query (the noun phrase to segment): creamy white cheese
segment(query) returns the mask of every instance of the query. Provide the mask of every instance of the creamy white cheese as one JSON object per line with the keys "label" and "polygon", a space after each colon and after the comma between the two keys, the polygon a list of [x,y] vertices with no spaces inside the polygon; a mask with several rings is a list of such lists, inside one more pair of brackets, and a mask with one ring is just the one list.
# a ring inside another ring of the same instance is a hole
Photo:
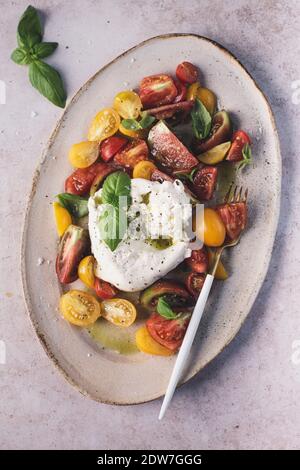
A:
{"label": "creamy white cheese", "polygon": [[[97,202],[101,196],[101,189],[88,201],[89,215],[89,229],[93,254],[97,261],[97,276],[102,279],[111,283],[121,290],[129,292],[141,290],[150,285],[173,269],[191,254],[187,232],[191,219],[192,211],[189,196],[185,193],[183,184],[177,179],[174,183],[166,181],[162,183],[139,179],[131,179],[131,191],[132,203],[128,213],[129,225],[128,230],[116,249],[112,251],[101,238],[98,221],[101,214],[105,209],[103,204]],[[168,238],[170,246],[163,249],[158,249],[156,243],[152,244],[151,240],[160,239]]]}

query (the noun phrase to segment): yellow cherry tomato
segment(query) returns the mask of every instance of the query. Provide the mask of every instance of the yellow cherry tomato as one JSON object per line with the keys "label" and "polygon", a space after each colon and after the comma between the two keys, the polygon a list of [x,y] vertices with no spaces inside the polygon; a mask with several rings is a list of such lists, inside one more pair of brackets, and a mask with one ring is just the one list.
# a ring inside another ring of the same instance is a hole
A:
{"label": "yellow cherry tomato", "polygon": [[58,202],[53,202],[53,206],[54,214],[55,221],[58,235],[61,237],[69,226],[70,225],[72,224],[72,218],[70,214],[67,209],[63,208]]}
{"label": "yellow cherry tomato", "polygon": [[88,140],[93,141],[101,141],[111,136],[117,132],[120,124],[120,118],[118,114],[114,109],[110,108],[105,108],[98,113],[93,119],[88,132]]}
{"label": "yellow cherry tomato", "polygon": [[197,92],[198,90],[201,86],[199,82],[195,82],[188,87],[186,99],[189,100],[195,100],[195,99],[197,96]]}
{"label": "yellow cherry tomato", "polygon": [[142,103],[138,94],[132,91],[122,91],[115,96],[113,106],[114,108],[123,119],[137,119],[140,114],[142,107]]}
{"label": "yellow cherry tomato", "polygon": [[164,356],[169,356],[175,353],[154,340],[149,333],[145,325],[137,330],[136,335],[136,343],[137,347],[140,351],[148,354]]}
{"label": "yellow cherry tomato", "polygon": [[[220,280],[226,280],[228,277],[228,273],[221,259],[220,260],[217,266],[215,274],[215,279]],[[208,249],[209,267],[209,269],[211,269],[213,264],[214,259],[214,255],[212,250],[210,249]]]}
{"label": "yellow cherry tomato", "polygon": [[151,178],[152,173],[156,168],[156,166],[151,162],[146,160],[142,160],[135,165],[133,171],[133,178],[142,178],[148,180],[152,179]]}
{"label": "yellow cherry tomato", "polygon": [[101,310],[99,302],[91,295],[83,291],[77,290],[70,290],[61,297],[59,306],[62,314],[65,319],[71,323],[78,326],[86,326],[90,325],[96,321],[101,314]]}
{"label": "yellow cherry tomato", "polygon": [[204,238],[204,244],[210,247],[214,247],[221,246],[224,242],[226,234],[225,227],[220,216],[214,209],[210,208],[205,208],[202,220],[201,219],[200,225],[196,227],[196,233],[199,239]]}
{"label": "yellow cherry tomato", "polygon": [[88,287],[93,288],[95,283],[95,276],[94,272],[95,266],[95,258],[91,255],[87,256],[80,261],[78,268],[78,276],[81,281]]}
{"label": "yellow cherry tomato", "polygon": [[84,168],[88,167],[94,163],[97,159],[99,155],[99,142],[89,141],[85,141],[75,144],[73,144],[69,152],[69,160],[72,165],[77,168]]}
{"label": "yellow cherry tomato", "polygon": [[125,128],[121,121],[119,128],[119,130],[122,134],[132,138],[144,138],[146,134],[146,130],[140,129],[142,130],[133,130]]}
{"label": "yellow cherry tomato", "polygon": [[199,87],[196,92],[196,97],[198,97],[203,104],[211,115],[213,115],[216,109],[217,101],[216,95],[209,89],[208,89],[204,87]]}
{"label": "yellow cherry tomato", "polygon": [[136,309],[134,305],[129,301],[124,299],[118,298],[112,298],[114,299],[109,299],[101,301],[101,312],[103,317],[107,320],[115,325],[123,327],[128,327],[135,321],[136,317]]}

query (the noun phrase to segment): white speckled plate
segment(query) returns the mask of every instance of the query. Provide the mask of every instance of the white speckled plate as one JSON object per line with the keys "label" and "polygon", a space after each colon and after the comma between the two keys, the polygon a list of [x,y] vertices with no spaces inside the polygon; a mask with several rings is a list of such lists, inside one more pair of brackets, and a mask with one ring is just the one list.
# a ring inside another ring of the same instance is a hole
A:
{"label": "white speckled plate", "polygon": [[[41,163],[35,175],[25,220],[22,250],[22,269],[25,297],[31,320],[37,334],[50,358],[63,373],[65,377],[83,393],[101,402],[120,404],[134,404],[148,401],[161,396],[165,391],[175,358],[160,358],[138,354],[123,356],[96,348],[87,338],[87,334],[61,319],[56,309],[60,294],[60,287],[56,279],[54,263],[57,246],[57,238],[53,221],[51,202],[59,191],[63,189],[63,181],[71,170],[66,157],[70,144],[84,139],[91,119],[100,108],[110,105],[115,94],[122,89],[135,87],[143,76],[164,72],[173,74],[178,63],[187,60],[198,65],[206,85],[217,93],[221,106],[230,111],[236,124],[249,131],[253,138],[254,167],[242,173],[242,183],[249,188],[250,224],[238,247],[230,252],[229,260],[230,278],[224,283],[216,282],[195,342],[189,366],[182,381],[187,381],[218,355],[237,333],[248,314],[262,284],[271,255],[279,211],[281,172],[281,161],[277,134],[273,117],[269,104],[255,82],[243,67],[228,51],[208,39],[194,35],[183,35],[171,34],[150,39],[126,52],[102,69],[83,86],[71,101],[50,139]],[[36,266],[39,256],[47,260],[40,266]]]}

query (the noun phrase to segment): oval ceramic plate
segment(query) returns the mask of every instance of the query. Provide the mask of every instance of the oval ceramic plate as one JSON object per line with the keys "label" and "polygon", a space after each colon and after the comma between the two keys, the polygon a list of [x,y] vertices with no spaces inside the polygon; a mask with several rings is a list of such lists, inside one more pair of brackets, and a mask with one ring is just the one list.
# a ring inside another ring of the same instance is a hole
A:
{"label": "oval ceramic plate", "polygon": [[[248,314],[262,284],[270,258],[278,219],[280,195],[281,163],[277,134],[271,110],[263,94],[242,65],[225,49],[207,38],[194,35],[179,35],[175,34],[152,38],[128,51],[103,68],[83,86],[71,101],[51,137],[41,163],[35,175],[25,220],[22,253],[22,269],[25,297],[31,320],[37,334],[50,358],[61,371],[67,380],[83,393],[101,402],[120,404],[134,404],[149,401],[164,394],[175,359],[150,356],[142,354],[121,355],[98,348],[89,339],[86,333],[62,320],[57,310],[60,293],[60,287],[56,278],[54,262],[57,248],[57,238],[54,225],[51,203],[57,193],[63,190],[63,181],[71,171],[67,157],[68,150],[72,143],[85,139],[87,130],[92,117],[102,108],[110,105],[115,94],[125,88],[136,88],[140,79],[145,76],[163,72],[174,74],[177,63],[186,60],[199,66],[205,85],[214,90],[219,98],[219,107],[230,111],[236,128],[244,128],[252,134],[255,166],[244,171],[240,177],[242,184],[249,188],[249,226],[239,245],[230,252],[228,261],[231,276],[225,283],[215,282],[192,352],[183,382],[192,377],[221,352],[237,333]],[[38,267],[38,258],[46,259],[44,263]]]}

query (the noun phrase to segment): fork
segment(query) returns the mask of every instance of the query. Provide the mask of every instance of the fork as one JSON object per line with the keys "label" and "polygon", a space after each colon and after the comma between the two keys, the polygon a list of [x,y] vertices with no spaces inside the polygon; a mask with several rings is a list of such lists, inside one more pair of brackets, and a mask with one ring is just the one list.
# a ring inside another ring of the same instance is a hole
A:
{"label": "fork", "polygon": [[[241,234],[237,238],[233,240],[226,239],[223,245],[216,249],[210,271],[206,276],[204,284],[202,288],[196,304],[188,327],[176,360],[159,414],[159,421],[163,418],[166,411],[171,401],[178,383],[181,377],[188,357],[203,314],[204,310],[212,285],[217,267],[222,255],[223,251],[227,248],[235,246],[239,243]],[[240,188],[232,183],[224,198],[224,203],[233,203],[244,202],[246,203],[248,195],[248,190],[243,191],[242,186]]]}

